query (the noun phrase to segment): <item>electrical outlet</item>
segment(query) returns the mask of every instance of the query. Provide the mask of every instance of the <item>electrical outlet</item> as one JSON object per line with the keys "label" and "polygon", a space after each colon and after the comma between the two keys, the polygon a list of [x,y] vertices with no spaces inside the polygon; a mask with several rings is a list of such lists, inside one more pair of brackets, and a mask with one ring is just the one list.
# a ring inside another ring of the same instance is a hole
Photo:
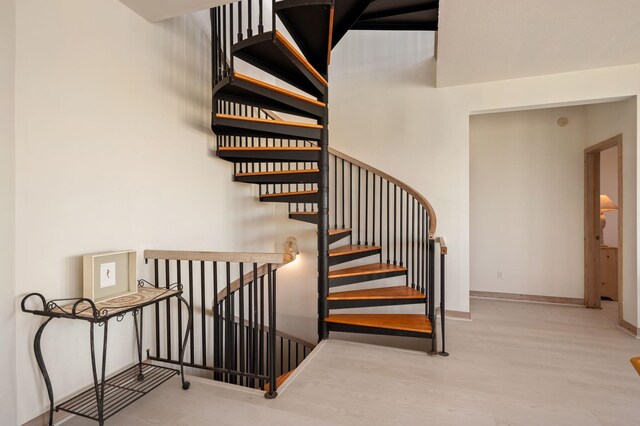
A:
{"label": "electrical outlet", "polygon": [[502,271],[498,270],[497,273],[497,279],[502,279],[503,277],[503,275]]}

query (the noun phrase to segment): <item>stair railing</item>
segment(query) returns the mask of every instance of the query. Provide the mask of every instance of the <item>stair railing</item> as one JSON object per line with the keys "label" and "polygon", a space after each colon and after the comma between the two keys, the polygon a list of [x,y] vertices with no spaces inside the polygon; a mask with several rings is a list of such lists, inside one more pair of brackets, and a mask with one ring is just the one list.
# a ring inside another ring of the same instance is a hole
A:
{"label": "stair railing", "polygon": [[[277,397],[277,378],[297,366],[313,349],[313,345],[277,331],[276,318],[276,278],[278,268],[292,261],[295,255],[288,253],[229,253],[182,251],[146,250],[144,254],[146,261],[153,261],[154,286],[167,287],[177,283],[182,285],[184,298],[188,300],[191,308],[186,313],[182,306],[171,301],[161,302],[155,306],[153,325],[154,346],[146,351],[148,360],[171,364],[179,364],[181,348],[177,336],[183,325],[190,318],[189,343],[184,355],[184,365],[203,372],[217,380],[258,389],[267,389],[266,398]],[[286,352],[291,347],[296,353]]]}
{"label": "stair railing", "polygon": [[[276,25],[275,0],[267,3],[271,9],[265,10],[265,0],[239,0],[209,9],[213,39],[217,42],[212,44],[212,59],[214,67],[214,85],[229,75],[233,72],[233,55],[230,54],[233,44],[253,35],[265,33],[265,28],[275,31]],[[265,22],[265,12],[270,16],[269,21]]]}

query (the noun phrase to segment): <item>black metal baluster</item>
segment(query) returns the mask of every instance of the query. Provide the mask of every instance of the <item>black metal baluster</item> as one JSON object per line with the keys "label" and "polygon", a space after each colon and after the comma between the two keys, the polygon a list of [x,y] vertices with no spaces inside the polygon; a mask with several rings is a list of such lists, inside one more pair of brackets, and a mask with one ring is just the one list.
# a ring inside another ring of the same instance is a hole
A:
{"label": "black metal baluster", "polygon": [[445,317],[446,313],[445,304],[445,256],[447,252],[441,251],[440,276],[440,297],[441,301],[440,305],[441,321],[441,335],[442,349],[440,355],[445,357],[449,355],[446,351],[445,342]]}
{"label": "black metal baluster", "polygon": [[401,188],[399,198],[400,203],[399,218],[400,216],[399,225],[399,262],[400,266],[404,266],[403,259],[404,259],[403,254],[403,197],[402,195],[404,191]]}
{"label": "black metal baluster", "polygon": [[376,224],[375,220],[376,216],[376,175],[372,173],[372,229],[372,239],[371,237],[372,243],[371,241],[372,247],[376,245],[375,241],[376,233]]}
{"label": "black metal baluster", "polygon": [[247,12],[247,37],[251,37],[253,34],[253,8],[251,2],[251,0],[248,1]]}
{"label": "black metal baluster", "polygon": [[412,253],[411,257],[412,261],[412,270],[411,268],[412,276],[412,288],[416,288],[416,243],[417,239],[416,226],[416,201],[414,197],[412,200],[412,243],[411,245]]}
{"label": "black metal baluster", "polygon": [[386,217],[387,221],[386,232],[386,250],[387,256],[386,263],[389,264],[390,262],[390,254],[391,250],[390,239],[390,183],[387,179],[387,192],[386,190],[387,196],[387,213]]}
{"label": "black metal baluster", "polygon": [[[221,308],[219,304],[218,295],[218,279],[217,262],[214,261],[212,266],[213,270],[213,288],[214,330],[214,367],[218,368],[222,368],[221,358],[222,354],[222,335],[220,311]],[[205,345],[206,341],[203,337],[203,346],[202,350],[203,354],[203,365],[206,365],[206,349]],[[206,335],[205,326],[205,313],[203,308],[202,318],[203,324],[202,322],[203,335]],[[201,284],[204,289],[204,262],[201,262],[202,268],[202,275]],[[214,379],[221,380],[222,376],[218,373],[214,375]],[[202,291],[203,299],[202,305],[204,306],[204,291]]]}
{"label": "black metal baluster", "polygon": [[[383,247],[383,190],[383,181],[380,175],[379,192],[379,225],[380,223],[379,230],[379,243],[381,247]],[[383,257],[383,253],[381,248],[379,259],[380,263],[382,263]]]}
{"label": "black metal baluster", "polygon": [[393,195],[394,199],[393,214],[394,219],[393,222],[393,264],[396,265],[397,263],[397,222],[398,216],[397,218],[398,213],[397,206],[397,185],[394,184],[394,190]]}
{"label": "black metal baluster", "polygon": [[361,233],[360,235],[361,223],[361,168],[362,167],[358,166],[358,171],[357,180],[358,178],[357,187],[357,244],[360,245],[361,243]]}
{"label": "black metal baluster", "polygon": [[[239,277],[240,281],[239,296],[239,322],[240,326],[239,329],[240,337],[239,335],[240,353],[240,372],[243,373],[245,372],[244,368],[245,362],[245,356],[244,321],[245,316],[244,315],[245,302],[244,297],[244,265],[241,261],[239,264]],[[240,383],[244,385],[244,376],[240,375]]]}
{"label": "black metal baluster", "polygon": [[[225,301],[225,357],[224,361],[225,369],[228,371],[232,370],[232,334],[233,330],[232,326],[231,309],[231,296],[230,263],[228,261],[225,265],[226,269],[226,293],[224,303]],[[226,382],[230,382],[230,374],[226,373]]]}
{"label": "black metal baluster", "polygon": [[[264,342],[265,334],[265,320],[264,309],[265,305],[264,290],[264,275],[260,279],[260,318],[259,351],[259,374],[264,376],[265,372],[265,346]],[[265,383],[261,383],[262,386]]]}
{"label": "black metal baluster", "polygon": [[350,216],[349,228],[351,228],[350,241],[353,245],[354,235],[355,230],[353,224],[353,209],[354,211],[353,204],[354,203],[353,196],[353,164],[349,163],[349,195],[350,205],[349,218]]}
{"label": "black metal baluster", "polygon": [[[159,303],[154,304],[155,310],[154,308],[155,314],[155,335],[156,351],[155,356],[159,358],[161,356],[160,353],[160,307]],[[154,274],[155,280],[154,284],[156,288],[159,288],[159,263],[158,259],[154,259]]]}
{"label": "black metal baluster", "polygon": [[276,341],[276,332],[277,328],[276,321],[276,277],[272,270],[272,265],[268,263],[267,270],[268,276],[269,316],[270,342],[269,356],[270,360],[269,377],[270,384],[269,391],[265,396],[270,399],[277,397],[276,382],[276,361],[275,357]]}
{"label": "black metal baluster", "polygon": [[[178,343],[179,349],[181,343],[180,338],[182,330],[182,305],[178,300],[177,307],[177,312],[178,322],[177,320],[178,328],[178,334],[177,332],[178,339]],[[178,288],[182,288],[181,279],[181,261],[176,259],[176,264],[177,278]]]}
{"label": "black metal baluster", "polygon": [[341,193],[342,199],[342,229],[346,228],[345,227],[345,212],[346,208],[345,201],[345,173],[344,169],[345,161],[344,159],[341,159],[341,166],[342,171],[341,175],[342,187]]}
{"label": "black metal baluster", "polygon": [[334,156],[334,186],[333,184],[334,190],[334,227],[338,229],[338,173],[337,160],[337,156]]}
{"label": "black metal baluster", "polygon": [[237,41],[239,42],[243,39],[242,28],[242,1],[237,1],[238,7],[238,28]]}
{"label": "black metal baluster", "polygon": [[[193,309],[194,304],[193,299],[194,292],[193,283],[193,263],[190,259],[188,262],[188,275],[189,297],[189,305],[190,309],[188,313],[190,319],[189,322],[192,325],[188,331],[190,335],[190,355],[191,363],[195,364],[194,338],[194,332]],[[205,334],[203,331],[203,335]]]}
{"label": "black metal baluster", "polygon": [[[202,335],[202,365],[207,366],[207,311],[205,308],[204,310],[207,290],[205,286],[204,260],[200,262],[200,305],[202,308],[200,311],[200,327]],[[215,303],[213,305],[213,314],[215,318],[215,312],[217,307]],[[193,311],[193,304],[191,308]],[[191,339],[193,342],[193,337]]]}
{"label": "black metal baluster", "polygon": [[365,172],[365,217],[364,240],[364,244],[368,246],[368,222],[369,200],[369,172],[367,169]]}
{"label": "black metal baluster", "polygon": [[227,76],[226,58],[228,57],[227,42],[227,33],[226,29],[227,15],[227,6],[226,4],[222,6],[222,35],[223,57],[223,61],[225,61],[225,66],[223,71],[222,80]]}
{"label": "black metal baluster", "polygon": [[258,30],[259,34],[262,34],[264,32],[263,17],[263,0],[259,0],[259,19]]}
{"label": "black metal baluster", "polygon": [[[405,267],[409,268],[410,255],[409,251],[410,239],[410,206],[409,193],[406,193],[406,219],[405,224],[406,228],[405,230],[406,234],[405,243],[405,254],[406,258]],[[405,276],[406,281],[406,285],[409,285],[410,274],[408,270]]]}
{"label": "black metal baluster", "polygon": [[[167,344],[167,359],[172,360],[171,349],[171,311],[170,300],[165,301],[166,313],[166,322]],[[170,288],[170,263],[169,259],[165,259],[165,288],[168,289]]]}

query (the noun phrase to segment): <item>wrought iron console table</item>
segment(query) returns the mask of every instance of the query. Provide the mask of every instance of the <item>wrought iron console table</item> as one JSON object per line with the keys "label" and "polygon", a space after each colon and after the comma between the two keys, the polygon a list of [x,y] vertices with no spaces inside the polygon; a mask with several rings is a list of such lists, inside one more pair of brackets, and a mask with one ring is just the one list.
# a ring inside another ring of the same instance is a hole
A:
{"label": "wrought iron console table", "polygon": [[[90,338],[91,358],[94,386],[55,407],[55,411],[64,411],[97,421],[101,426],[109,418],[175,375],[180,373],[183,389],[189,389],[190,383],[184,378],[184,353],[188,341],[192,318],[189,316],[185,333],[179,337],[182,341],[179,359],[180,371],[144,363],[142,357],[143,308],[175,297],[187,307],[187,313],[190,308],[188,303],[182,296],[182,286],[179,284],[166,288],[146,287],[147,281],[138,280],[138,293],[96,303],[86,298],[62,299],[47,301],[40,293],[31,293],[23,298],[21,304],[22,311],[47,318],[37,331],[34,340],[34,350],[36,359],[46,385],[50,405],[49,412],[49,425],[53,425],[54,399],[51,381],[44,362],[41,347],[41,340],[44,329],[53,318],[61,318],[83,320],[90,324]],[[138,356],[138,364],[108,379],[105,379],[108,325],[110,319],[115,318],[119,323],[127,313],[133,313]],[[104,327],[101,369],[99,376],[95,351],[94,330],[96,325]],[[42,305],[32,309],[27,305]],[[33,298],[37,302],[28,302]]]}

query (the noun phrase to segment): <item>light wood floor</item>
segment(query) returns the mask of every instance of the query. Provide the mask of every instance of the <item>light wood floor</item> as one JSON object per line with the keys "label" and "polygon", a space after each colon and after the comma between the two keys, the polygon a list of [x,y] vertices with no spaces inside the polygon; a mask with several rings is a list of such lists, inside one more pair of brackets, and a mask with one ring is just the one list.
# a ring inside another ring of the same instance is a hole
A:
{"label": "light wood floor", "polygon": [[[259,393],[231,390],[222,386],[195,382],[189,391],[182,391],[176,377],[109,420],[107,425],[334,425],[640,425],[640,378],[629,363],[629,357],[640,354],[640,341],[621,331],[604,312],[576,307],[474,299],[471,301],[473,321],[448,321],[450,358],[431,358],[419,352],[330,339],[276,400],[267,401]],[[95,424],[73,417],[64,426],[90,425]]]}

